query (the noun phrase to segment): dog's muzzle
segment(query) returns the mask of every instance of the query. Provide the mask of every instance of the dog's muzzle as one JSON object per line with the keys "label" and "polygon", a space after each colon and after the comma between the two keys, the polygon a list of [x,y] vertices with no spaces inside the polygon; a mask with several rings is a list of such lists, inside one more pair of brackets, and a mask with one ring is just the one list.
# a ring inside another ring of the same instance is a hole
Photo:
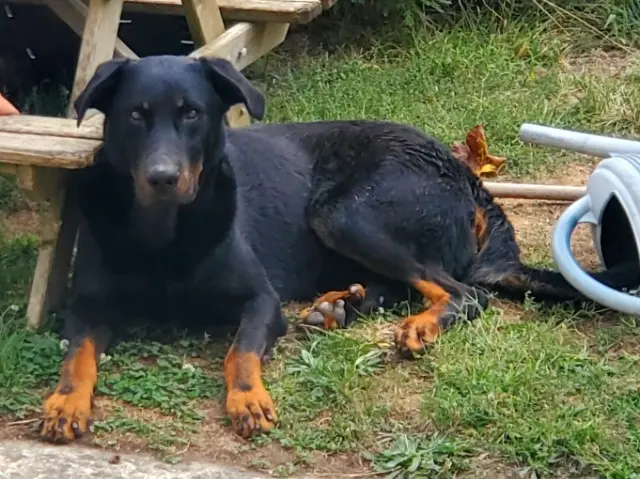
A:
{"label": "dog's muzzle", "polygon": [[140,203],[144,205],[149,205],[159,202],[172,202],[180,204],[190,203],[194,199],[197,192],[199,177],[203,167],[201,163],[189,163],[182,165],[173,162],[163,161],[132,171],[134,179],[136,194]]}

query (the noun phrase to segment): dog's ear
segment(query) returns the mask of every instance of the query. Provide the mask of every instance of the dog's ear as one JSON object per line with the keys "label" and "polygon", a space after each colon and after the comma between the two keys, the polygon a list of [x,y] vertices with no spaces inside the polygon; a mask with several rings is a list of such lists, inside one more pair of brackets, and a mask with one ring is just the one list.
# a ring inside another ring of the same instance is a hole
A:
{"label": "dog's ear", "polygon": [[99,65],[95,73],[87,85],[74,102],[74,107],[77,113],[77,124],[80,125],[88,109],[93,108],[105,113],[109,106],[111,101],[114,96],[120,81],[122,67],[130,61],[127,59],[120,58],[108,61]]}
{"label": "dog's ear", "polygon": [[243,103],[252,117],[262,121],[265,111],[265,99],[262,93],[253,86],[246,77],[235,68],[231,62],[221,58],[202,58],[200,60],[213,87],[225,103],[228,108],[239,103]]}

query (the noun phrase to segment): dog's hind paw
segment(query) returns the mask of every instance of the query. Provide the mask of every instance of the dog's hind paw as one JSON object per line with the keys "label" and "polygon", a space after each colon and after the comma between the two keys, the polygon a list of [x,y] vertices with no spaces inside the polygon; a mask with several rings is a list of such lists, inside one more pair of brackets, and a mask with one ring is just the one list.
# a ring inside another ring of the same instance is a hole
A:
{"label": "dog's hind paw", "polygon": [[396,328],[395,339],[396,346],[400,354],[404,356],[411,357],[415,353],[421,353],[427,345],[434,343],[442,331],[439,318],[430,311],[426,311],[419,314],[407,317],[400,322]]}
{"label": "dog's hind paw", "polygon": [[311,307],[305,309],[301,314],[301,325],[315,326],[330,330],[346,327],[354,318],[356,314],[356,310],[362,302],[365,296],[365,288],[359,284],[352,284],[346,291],[335,291],[329,292],[321,296],[313,303]]}

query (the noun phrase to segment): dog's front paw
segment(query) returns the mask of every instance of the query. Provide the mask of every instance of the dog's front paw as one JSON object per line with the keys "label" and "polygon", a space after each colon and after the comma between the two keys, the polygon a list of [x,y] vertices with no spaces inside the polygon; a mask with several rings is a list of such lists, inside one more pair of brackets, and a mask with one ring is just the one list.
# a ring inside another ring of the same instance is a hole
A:
{"label": "dog's front paw", "polygon": [[50,441],[57,442],[69,442],[79,438],[88,431],[91,423],[92,395],[92,390],[77,389],[69,394],[63,394],[56,392],[49,397],[45,402],[44,407],[44,418],[40,436]]}
{"label": "dog's front paw", "polygon": [[335,291],[329,292],[323,295],[314,302],[312,306],[304,310],[301,314],[301,325],[318,326],[330,330],[346,327],[354,318],[356,314],[356,308],[360,306],[365,296],[365,288],[359,284],[354,284],[344,291]]}
{"label": "dog's front paw", "polygon": [[231,419],[233,427],[240,436],[246,438],[272,430],[277,424],[277,417],[275,411],[275,406],[271,397],[262,384],[259,383],[252,386],[238,387],[230,390],[227,395],[226,404],[226,410]]}

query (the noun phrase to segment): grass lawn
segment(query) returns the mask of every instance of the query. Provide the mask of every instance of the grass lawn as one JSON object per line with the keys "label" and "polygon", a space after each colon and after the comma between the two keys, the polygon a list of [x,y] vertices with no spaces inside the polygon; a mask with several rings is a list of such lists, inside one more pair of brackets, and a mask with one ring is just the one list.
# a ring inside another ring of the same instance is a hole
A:
{"label": "grass lawn", "polygon": [[[232,435],[222,409],[221,361],[229,338],[163,331],[146,332],[143,339],[122,342],[104,358],[98,389],[94,445],[124,451],[153,450],[169,461],[204,459],[234,463],[282,475],[313,471],[328,477],[358,477],[378,472],[397,477],[510,477],[585,477],[640,478],[640,325],[635,320],[587,307],[581,313],[561,308],[543,309],[531,299],[520,305],[496,299],[481,320],[455,328],[418,360],[402,361],[394,355],[392,340],[394,322],[411,305],[400,305],[398,311],[381,311],[345,331],[304,333],[292,328],[266,371],[267,385],[278,405],[281,426],[270,435],[245,442]],[[534,149],[517,141],[517,130],[524,121],[630,136],[640,132],[640,72],[635,51],[583,51],[582,38],[530,26],[503,28],[501,32],[465,29],[411,34],[401,46],[381,40],[369,49],[307,54],[302,37],[294,35],[284,47],[252,67],[249,75],[268,95],[268,122],[346,118],[379,118],[415,124],[448,143],[463,139],[469,127],[484,123],[492,153],[508,157],[507,181],[530,179],[580,184],[594,161],[561,152]],[[3,213],[0,261],[0,437],[33,437],[33,424],[19,420],[36,418],[41,400],[53,387],[62,353],[56,332],[28,333],[22,328],[26,294],[35,257],[37,238],[29,233],[34,217],[6,182],[0,183],[0,203]],[[510,201],[505,203],[529,263],[550,264],[549,233],[564,204]],[[588,265],[595,263],[587,235],[578,237],[578,254]],[[289,305],[286,310],[294,321],[296,308]]]}

